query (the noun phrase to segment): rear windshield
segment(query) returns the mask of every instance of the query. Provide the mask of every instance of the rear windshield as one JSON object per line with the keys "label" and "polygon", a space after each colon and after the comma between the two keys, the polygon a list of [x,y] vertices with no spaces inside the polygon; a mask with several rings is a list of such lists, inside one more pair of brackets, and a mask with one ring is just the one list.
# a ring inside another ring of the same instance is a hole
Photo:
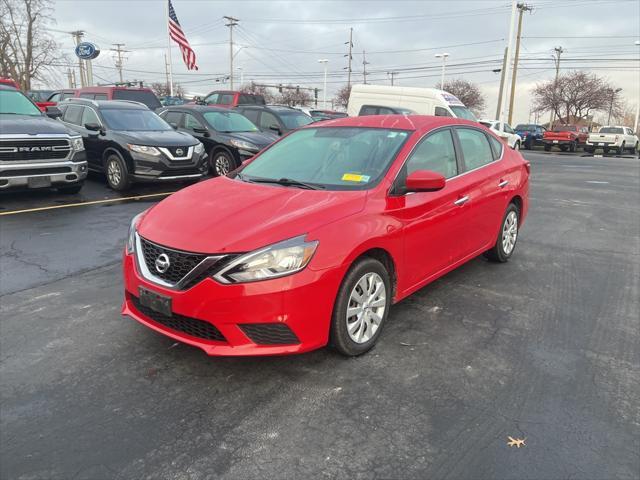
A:
{"label": "rear windshield", "polygon": [[152,110],[159,108],[162,106],[160,102],[154,93],[150,91],[142,90],[128,90],[116,89],[113,94],[113,99],[118,100],[129,100],[138,102],[142,103]]}
{"label": "rear windshield", "polygon": [[599,133],[621,134],[625,133],[624,132],[622,128],[610,127],[602,127],[599,131]]}
{"label": "rear windshield", "polygon": [[238,100],[238,105],[265,105],[266,103],[264,99],[261,95],[256,95],[240,94]]}
{"label": "rear windshield", "polygon": [[553,131],[556,132],[573,131],[577,131],[577,127],[575,126],[557,126],[559,127],[555,127]]}
{"label": "rear windshield", "polygon": [[450,105],[449,107],[453,112],[456,116],[456,117],[473,121],[477,121],[477,119],[473,113],[467,108],[462,106],[452,106]]}
{"label": "rear windshield", "polygon": [[522,131],[535,132],[537,128],[537,126],[536,125],[522,124],[518,124],[515,128],[516,131]]}

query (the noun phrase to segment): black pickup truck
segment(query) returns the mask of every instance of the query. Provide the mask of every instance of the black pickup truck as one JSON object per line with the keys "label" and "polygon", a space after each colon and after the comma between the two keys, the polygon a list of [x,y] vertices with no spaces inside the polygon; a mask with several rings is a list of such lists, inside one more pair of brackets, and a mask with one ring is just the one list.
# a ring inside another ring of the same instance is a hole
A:
{"label": "black pickup truck", "polygon": [[57,188],[60,192],[73,194],[79,192],[87,175],[87,163],[82,137],[71,131],[63,124],[55,119],[61,112],[55,107],[49,107],[45,115],[27,96],[13,87],[0,85],[0,192],[10,189]]}

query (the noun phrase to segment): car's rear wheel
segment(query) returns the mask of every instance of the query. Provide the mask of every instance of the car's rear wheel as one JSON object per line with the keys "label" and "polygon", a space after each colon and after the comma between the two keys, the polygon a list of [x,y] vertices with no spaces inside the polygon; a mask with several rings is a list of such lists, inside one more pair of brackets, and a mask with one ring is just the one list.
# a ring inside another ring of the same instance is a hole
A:
{"label": "car's rear wheel", "polygon": [[504,216],[499,233],[494,246],[484,254],[489,260],[502,263],[508,261],[514,251],[517,240],[520,216],[520,212],[516,204],[510,203]]}
{"label": "car's rear wheel", "polygon": [[544,146],[544,150],[548,152],[551,150],[551,145],[549,145],[545,144]]}
{"label": "car's rear wheel", "polygon": [[577,148],[577,144],[574,140],[574,142],[571,142],[569,146],[569,151],[571,152],[575,152]]}
{"label": "car's rear wheel", "polygon": [[330,334],[330,344],[343,355],[356,356],[365,353],[375,345],[381,333],[383,325],[387,317],[392,300],[392,296],[389,273],[383,264],[376,259],[365,257],[356,262],[348,271],[342,283],[334,306]]}
{"label": "car's rear wheel", "polygon": [[236,168],[236,163],[232,156],[227,152],[223,150],[219,150],[215,151],[212,151],[210,158],[210,165],[214,176],[223,176],[227,174]]}
{"label": "car's rear wheel", "polygon": [[129,188],[131,183],[126,165],[124,161],[119,156],[112,154],[107,159],[105,163],[105,172],[108,185],[114,190],[119,191],[123,191]]}
{"label": "car's rear wheel", "polygon": [[616,152],[620,155],[623,155],[625,152],[626,146],[624,140],[621,145],[618,149],[618,152]]}

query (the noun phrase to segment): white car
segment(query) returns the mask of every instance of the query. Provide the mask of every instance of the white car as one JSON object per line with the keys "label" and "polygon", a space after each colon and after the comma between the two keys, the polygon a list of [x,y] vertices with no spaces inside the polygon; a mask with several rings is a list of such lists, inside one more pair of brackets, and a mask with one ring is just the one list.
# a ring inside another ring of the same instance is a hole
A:
{"label": "white car", "polygon": [[495,120],[480,120],[479,124],[480,123],[490,129],[500,137],[505,140],[509,147],[516,150],[520,149],[522,145],[522,138],[517,134],[515,132],[509,124]]}
{"label": "white car", "polygon": [[584,149],[587,153],[594,153],[596,149],[601,148],[605,154],[614,149],[619,154],[623,154],[627,149],[632,153],[637,153],[639,142],[638,137],[630,128],[622,126],[602,126],[597,133],[590,133]]}

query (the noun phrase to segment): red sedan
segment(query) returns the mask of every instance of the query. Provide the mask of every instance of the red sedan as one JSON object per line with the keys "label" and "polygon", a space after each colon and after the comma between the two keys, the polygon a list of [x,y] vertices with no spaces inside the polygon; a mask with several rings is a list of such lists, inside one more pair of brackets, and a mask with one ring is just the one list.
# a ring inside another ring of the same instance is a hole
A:
{"label": "red sedan", "polygon": [[388,115],[337,119],[310,125],[287,135],[227,176],[217,178],[183,189],[133,219],[124,256],[125,299],[122,312],[166,336],[198,347],[211,355],[267,355],[306,352],[329,344],[345,355],[359,355],[372,348],[382,333],[391,305],[483,252],[492,261],[505,262],[513,255],[518,233],[528,210],[529,165],[518,152],[507,148],[492,132],[476,123],[448,117]]}

